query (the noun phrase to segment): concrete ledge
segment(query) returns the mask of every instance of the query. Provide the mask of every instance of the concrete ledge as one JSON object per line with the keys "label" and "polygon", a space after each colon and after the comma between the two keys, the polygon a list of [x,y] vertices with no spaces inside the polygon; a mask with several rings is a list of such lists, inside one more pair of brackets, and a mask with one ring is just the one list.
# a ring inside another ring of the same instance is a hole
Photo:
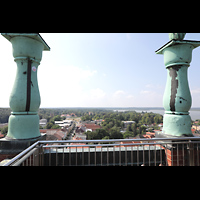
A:
{"label": "concrete ledge", "polygon": [[37,141],[40,140],[46,140],[46,134],[42,134],[41,136],[33,139],[17,140],[10,139],[8,138],[4,138],[0,139],[0,161],[5,160],[3,159],[8,158],[13,157],[21,152]]}

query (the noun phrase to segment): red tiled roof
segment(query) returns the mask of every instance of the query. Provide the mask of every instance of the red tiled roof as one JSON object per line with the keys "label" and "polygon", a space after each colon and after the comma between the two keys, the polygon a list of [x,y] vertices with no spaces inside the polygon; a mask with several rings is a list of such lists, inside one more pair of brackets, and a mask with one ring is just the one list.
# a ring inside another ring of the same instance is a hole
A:
{"label": "red tiled roof", "polygon": [[193,134],[196,130],[197,129],[191,129],[191,130]]}
{"label": "red tiled roof", "polygon": [[97,130],[95,129],[100,129],[102,127],[100,125],[92,124],[85,124],[85,127],[88,129]]}
{"label": "red tiled roof", "polygon": [[65,134],[62,130],[61,132],[61,129],[40,129],[40,133],[46,133],[46,139],[49,140],[62,140],[64,138]]}
{"label": "red tiled roof", "polygon": [[73,139],[74,140],[83,140],[79,137],[74,136]]}
{"label": "red tiled roof", "polygon": [[[72,143],[69,145],[87,145],[84,143]],[[83,148],[81,147],[69,147],[72,148]],[[82,147],[85,148],[89,148],[87,147]]]}
{"label": "red tiled roof", "polygon": [[40,133],[46,133],[47,129],[40,129]]}

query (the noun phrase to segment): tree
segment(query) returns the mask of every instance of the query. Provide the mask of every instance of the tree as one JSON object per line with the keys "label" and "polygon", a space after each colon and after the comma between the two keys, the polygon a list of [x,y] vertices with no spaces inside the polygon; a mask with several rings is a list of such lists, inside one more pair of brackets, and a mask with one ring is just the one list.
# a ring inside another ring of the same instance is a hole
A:
{"label": "tree", "polygon": [[5,136],[7,134],[8,130],[8,126],[6,126],[1,129],[1,133]]}
{"label": "tree", "polygon": [[149,132],[153,132],[153,128],[149,128],[148,131]]}
{"label": "tree", "polygon": [[140,134],[145,134],[146,132],[146,127],[142,125],[140,130]]}
{"label": "tree", "polygon": [[99,137],[98,139],[98,135],[96,131],[92,132],[90,131],[89,131],[85,132],[85,133],[87,137],[87,140],[91,140],[100,139]]}
{"label": "tree", "polygon": [[123,134],[123,138],[125,139],[126,138],[133,137],[133,132],[127,131]]}
{"label": "tree", "polygon": [[120,127],[123,128],[124,128],[124,122],[121,122],[121,123]]}
{"label": "tree", "polygon": [[146,117],[146,121],[145,119],[146,124],[150,125],[151,123],[150,117]]}
{"label": "tree", "polygon": [[158,124],[163,122],[163,116],[159,114],[156,114],[154,118],[154,123]]}
{"label": "tree", "polygon": [[114,127],[110,129],[110,134],[109,132],[110,138],[111,139],[122,139],[123,137],[122,132],[121,134],[119,128],[115,127]]}
{"label": "tree", "polygon": [[50,122],[48,122],[45,128],[47,129],[51,129],[51,128],[54,124]]}
{"label": "tree", "polygon": [[9,108],[0,108],[0,123],[7,123],[8,121],[9,115],[10,117],[11,109]]}
{"label": "tree", "polygon": [[66,118],[66,116],[64,116],[60,119],[63,120],[67,119]]}
{"label": "tree", "polygon": [[142,118],[142,123],[145,124],[146,122],[146,117],[144,115]]}
{"label": "tree", "polygon": [[135,123],[132,124],[132,130],[134,138],[137,134],[137,124]]}
{"label": "tree", "polygon": [[83,121],[85,121],[90,120],[91,122],[92,118],[92,115],[89,115],[87,114],[81,117],[82,122]]}
{"label": "tree", "polygon": [[58,125],[54,124],[51,128],[52,129],[60,129],[62,128]]}
{"label": "tree", "polygon": [[127,131],[131,132],[132,130],[130,123],[127,127]]}
{"label": "tree", "polygon": [[154,123],[158,124],[159,120],[159,118],[157,114],[154,118]]}
{"label": "tree", "polygon": [[53,120],[56,121],[62,121],[62,120],[61,116],[58,115],[54,117]]}
{"label": "tree", "polygon": [[109,136],[106,136],[102,138],[102,140],[106,140],[110,139]]}
{"label": "tree", "polygon": [[101,139],[105,137],[105,136],[109,136],[109,133],[104,129],[96,129],[96,131],[94,132],[96,132],[99,139]]}

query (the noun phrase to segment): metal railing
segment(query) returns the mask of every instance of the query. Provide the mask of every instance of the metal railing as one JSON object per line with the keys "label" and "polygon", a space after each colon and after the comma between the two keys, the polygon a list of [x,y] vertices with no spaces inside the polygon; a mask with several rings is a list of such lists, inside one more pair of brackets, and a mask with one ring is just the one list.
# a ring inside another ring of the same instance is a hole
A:
{"label": "metal railing", "polygon": [[185,137],[181,138],[168,138],[136,139],[122,139],[100,140],[73,140],[51,141],[38,141],[6,163],[4,166],[195,166],[199,166],[200,148],[200,137]]}

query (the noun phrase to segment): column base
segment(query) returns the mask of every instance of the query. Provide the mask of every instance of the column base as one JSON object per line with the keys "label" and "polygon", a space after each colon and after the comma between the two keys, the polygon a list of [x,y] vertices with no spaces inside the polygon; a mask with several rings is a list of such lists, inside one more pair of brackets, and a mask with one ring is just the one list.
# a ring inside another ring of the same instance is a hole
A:
{"label": "column base", "polygon": [[46,140],[46,134],[41,134],[41,136],[33,139],[11,139],[6,137],[1,139],[0,140],[0,147],[1,145],[0,151],[0,166],[4,164],[2,163],[1,162],[2,160],[7,159],[7,160],[11,159],[15,156],[20,153],[34,143],[39,140]]}
{"label": "column base", "polygon": [[9,116],[8,129],[8,133],[6,137],[6,138],[11,140],[14,139],[33,139],[37,138],[41,136],[39,129],[39,116],[37,115],[13,115],[11,114],[10,118]]}
{"label": "column base", "polygon": [[168,114],[164,114],[163,123],[163,132],[162,130],[163,135],[165,135],[174,137],[192,137],[193,135],[191,131],[191,119],[190,115],[184,115]]}

